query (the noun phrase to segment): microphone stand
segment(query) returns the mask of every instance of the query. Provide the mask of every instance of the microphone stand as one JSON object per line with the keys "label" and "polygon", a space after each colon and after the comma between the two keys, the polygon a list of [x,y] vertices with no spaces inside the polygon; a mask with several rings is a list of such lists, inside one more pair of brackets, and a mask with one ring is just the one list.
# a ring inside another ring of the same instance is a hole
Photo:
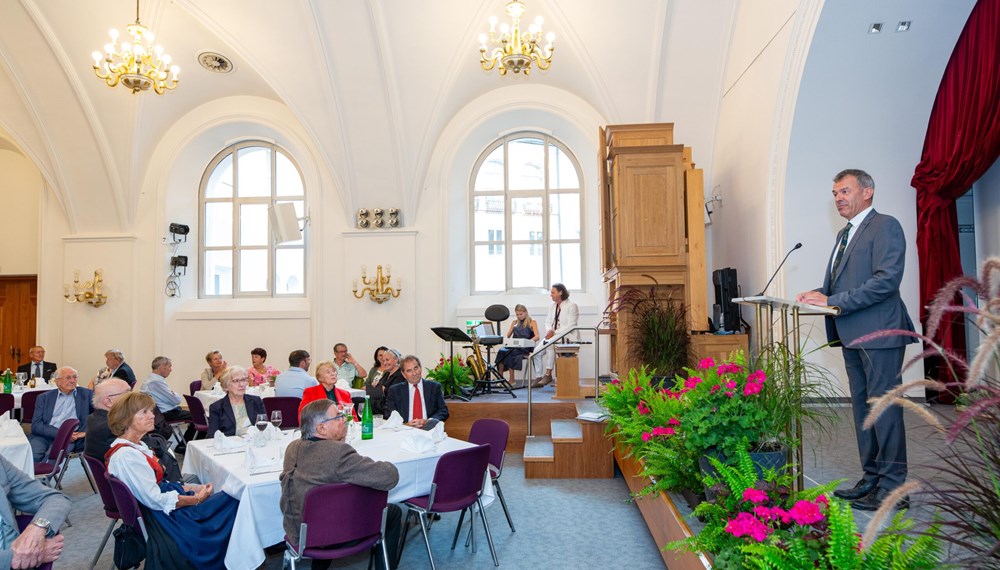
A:
{"label": "microphone stand", "polygon": [[763,296],[765,292],[787,260],[794,251],[802,247],[802,243],[800,242],[795,244],[795,246],[787,252],[785,256],[770,278],[765,286],[757,296]]}

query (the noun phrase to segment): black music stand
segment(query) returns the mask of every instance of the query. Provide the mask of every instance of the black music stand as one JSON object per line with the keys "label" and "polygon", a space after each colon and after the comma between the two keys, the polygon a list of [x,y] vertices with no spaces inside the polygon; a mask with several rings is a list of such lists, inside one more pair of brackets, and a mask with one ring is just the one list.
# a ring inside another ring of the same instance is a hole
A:
{"label": "black music stand", "polygon": [[[465,332],[458,328],[450,327],[432,327],[431,330],[441,339],[450,343],[450,359],[453,365],[450,369],[450,374],[452,383],[454,386],[454,342],[458,341],[467,342],[472,342],[472,340]],[[459,394],[452,394],[445,397],[447,399],[457,399],[468,402],[469,398]]]}

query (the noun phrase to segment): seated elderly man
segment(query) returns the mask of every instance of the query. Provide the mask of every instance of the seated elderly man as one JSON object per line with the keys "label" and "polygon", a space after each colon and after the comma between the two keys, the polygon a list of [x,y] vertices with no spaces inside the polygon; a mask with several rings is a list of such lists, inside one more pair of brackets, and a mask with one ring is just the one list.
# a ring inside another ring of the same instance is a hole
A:
{"label": "seated elderly man", "polygon": [[181,395],[171,389],[166,380],[172,371],[172,361],[164,356],[156,356],[151,363],[152,372],[144,379],[140,392],[149,394],[154,400],[159,411],[167,421],[186,421],[190,422],[183,438],[185,442],[191,441],[196,433],[190,412],[180,407],[182,399]]}
{"label": "seated elderly man", "polygon": [[[0,489],[4,490],[0,503],[0,568],[22,569],[34,567],[57,560],[63,550],[63,537],[55,534],[63,524],[71,508],[71,502],[65,495],[44,485],[21,471],[4,457],[0,455]],[[21,528],[14,516],[15,510],[33,514],[31,521]]]}
{"label": "seated elderly man", "polygon": [[[301,423],[302,439],[291,442],[285,452],[283,470],[280,478],[282,490],[280,507],[284,515],[284,529],[292,544],[298,544],[304,499],[308,490],[320,485],[346,482],[379,490],[389,490],[397,484],[399,477],[397,468],[390,462],[376,461],[358,454],[353,447],[344,442],[347,428],[346,417],[340,414],[336,403],[328,400],[317,400],[307,405],[302,411]],[[385,539],[391,565],[394,569],[397,561],[401,527],[401,508],[394,504],[388,504]],[[351,513],[331,513],[331,520],[349,524]],[[330,560],[313,560],[312,569],[327,569],[330,565]]]}
{"label": "seated elderly man", "polygon": [[419,428],[423,428],[429,420],[444,422],[449,418],[449,411],[445,402],[441,385],[431,380],[423,379],[421,362],[416,356],[408,355],[402,359],[402,374],[407,382],[394,385],[388,389],[384,407],[384,416],[387,420],[393,411],[397,411],[408,426]]}
{"label": "seated elderly man", "polygon": [[[93,401],[94,412],[88,417],[86,442],[84,453],[103,462],[107,453],[116,437],[111,431],[108,425],[109,412],[115,401],[121,396],[130,392],[128,385],[124,380],[113,378],[100,383],[94,390]],[[179,464],[169,452],[169,438],[172,434],[172,428],[157,408],[154,408],[154,428],[142,440],[151,448],[164,470],[165,479],[169,481],[182,481]]]}
{"label": "seated elderly man", "polygon": [[79,427],[71,435],[70,451],[82,451],[87,424],[87,419],[92,409],[91,402],[92,394],[91,390],[77,386],[78,372],[71,367],[65,366],[58,369],[52,379],[58,389],[46,391],[37,398],[29,439],[35,462],[41,462],[48,452],[59,429],[66,420],[74,418],[80,421]]}
{"label": "seated elderly man", "polygon": [[304,389],[318,385],[318,381],[307,374],[311,363],[311,356],[307,351],[299,349],[290,353],[288,360],[289,368],[277,376],[275,383],[275,395],[279,397],[291,397],[302,398]]}

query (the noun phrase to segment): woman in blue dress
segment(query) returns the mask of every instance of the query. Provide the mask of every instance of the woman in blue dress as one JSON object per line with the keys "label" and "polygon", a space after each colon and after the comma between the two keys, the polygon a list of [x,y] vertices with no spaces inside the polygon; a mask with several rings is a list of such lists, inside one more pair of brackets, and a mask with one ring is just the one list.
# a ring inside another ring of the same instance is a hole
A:
{"label": "woman in blue dress", "polygon": [[[154,400],[145,393],[129,392],[118,399],[109,412],[108,423],[111,432],[118,436],[106,456],[108,472],[123,482],[130,490],[142,508],[150,536],[147,546],[146,568],[176,568],[185,562],[197,569],[222,569],[239,502],[224,493],[213,494],[212,485],[183,485],[163,480],[163,471],[150,448],[140,441],[142,436],[153,429],[153,415]],[[173,544],[163,544],[159,539],[172,540]],[[183,559],[177,560],[178,550]]]}
{"label": "woman in blue dress", "polygon": [[[498,371],[508,373],[509,383],[514,386],[514,370],[521,370],[525,356],[532,352],[533,348],[503,347],[498,352],[495,359]],[[515,308],[516,319],[512,321],[506,336],[512,338],[530,339],[537,342],[539,338],[538,326],[535,320],[531,318],[526,307],[519,303]]]}

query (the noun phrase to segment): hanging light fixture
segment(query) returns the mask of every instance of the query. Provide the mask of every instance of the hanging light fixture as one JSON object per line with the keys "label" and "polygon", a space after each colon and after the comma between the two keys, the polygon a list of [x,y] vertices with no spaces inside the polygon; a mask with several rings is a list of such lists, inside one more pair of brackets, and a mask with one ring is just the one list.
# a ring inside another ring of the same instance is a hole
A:
{"label": "hanging light fixture", "polygon": [[136,0],[136,22],[125,27],[131,41],[118,43],[120,34],[116,28],[109,31],[111,42],[104,46],[104,54],[98,51],[93,52],[93,68],[96,75],[110,87],[114,87],[120,83],[135,93],[152,89],[156,94],[162,94],[177,87],[178,81],[179,67],[170,65],[171,58],[160,45],[152,45],[155,37],[152,31],[141,24],[139,17],[139,0]]}
{"label": "hanging light fixture", "polygon": [[522,34],[520,27],[520,20],[525,11],[525,4],[518,0],[511,0],[505,8],[506,14],[512,19],[512,24],[502,23],[498,36],[496,27],[498,20],[494,15],[489,18],[490,29],[488,37],[485,33],[479,35],[481,59],[481,64],[484,70],[489,71],[497,67],[501,75],[505,75],[508,70],[518,73],[530,74],[532,60],[540,70],[548,70],[551,63],[555,35],[552,31],[543,36],[547,43],[543,49],[540,44],[543,38],[542,26],[543,18],[539,15],[530,26],[527,34]]}

